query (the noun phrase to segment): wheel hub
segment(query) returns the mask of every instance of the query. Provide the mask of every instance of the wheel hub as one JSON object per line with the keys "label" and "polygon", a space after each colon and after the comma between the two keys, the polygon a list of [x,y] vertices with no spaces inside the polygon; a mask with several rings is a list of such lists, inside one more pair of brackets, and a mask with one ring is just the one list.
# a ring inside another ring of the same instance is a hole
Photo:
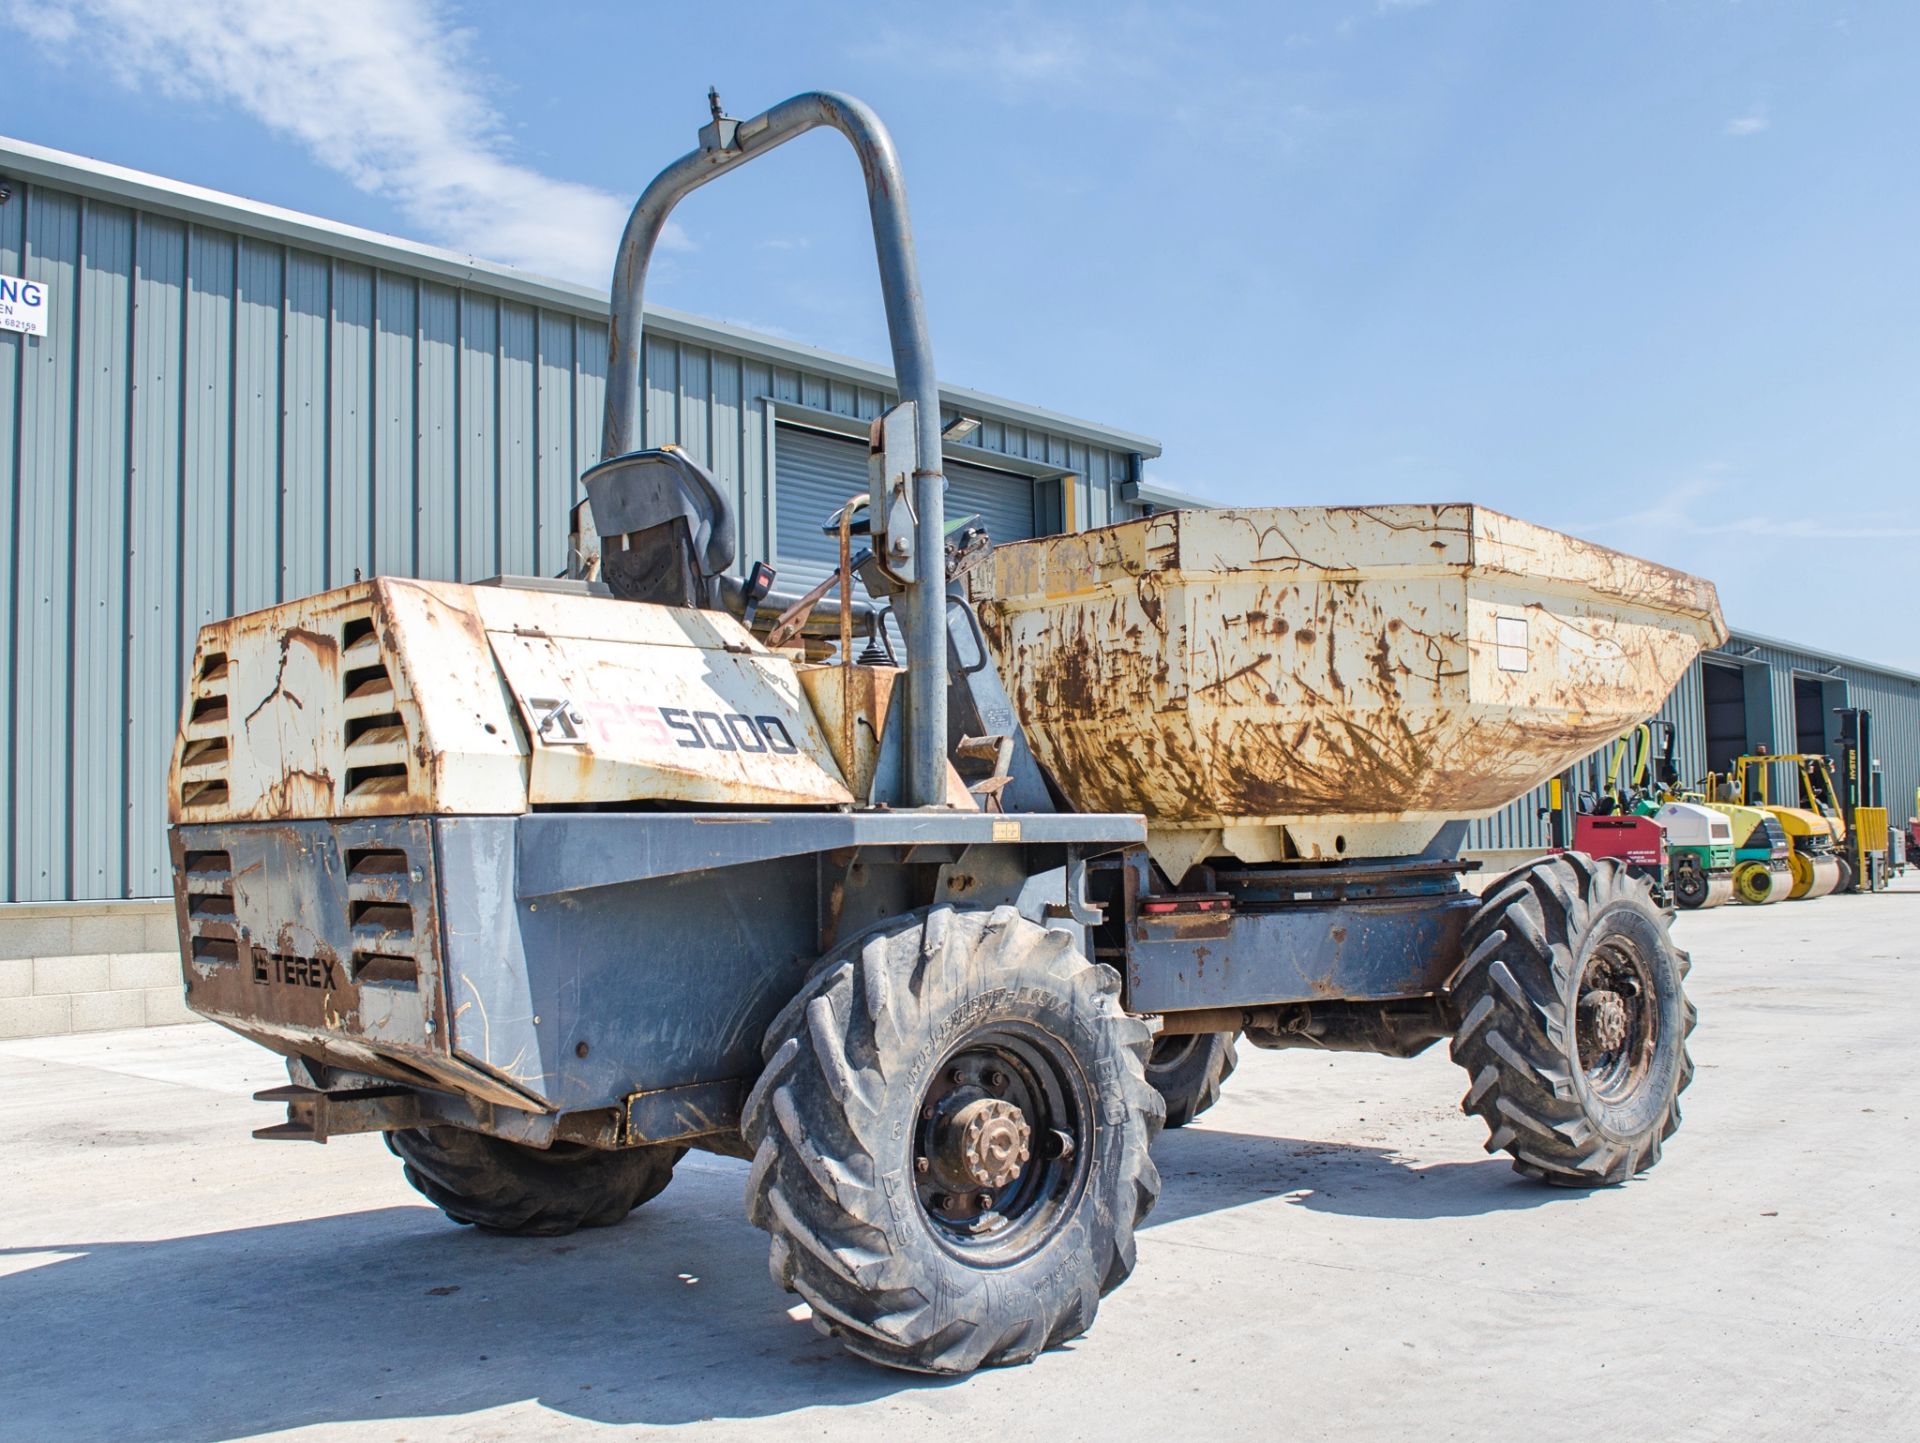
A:
{"label": "wheel hub", "polygon": [[921,1100],[911,1155],[916,1194],[926,1217],[946,1245],[1003,1252],[1020,1248],[1056,1221],[1080,1171],[1081,1130],[1092,1109],[1044,1035],[1016,1023],[987,1028],[947,1058],[929,1079]]}
{"label": "wheel hub", "polygon": [[943,1137],[943,1171],[976,1185],[992,1189],[1004,1188],[1016,1178],[1031,1155],[1032,1130],[1023,1112],[1015,1104],[999,1098],[981,1097],[966,1103],[954,1113]]}
{"label": "wheel hub", "polygon": [[1615,1052],[1625,1043],[1628,1033],[1628,1011],[1625,1000],[1617,991],[1596,989],[1584,993],[1578,1005],[1579,1042],[1583,1055]]}

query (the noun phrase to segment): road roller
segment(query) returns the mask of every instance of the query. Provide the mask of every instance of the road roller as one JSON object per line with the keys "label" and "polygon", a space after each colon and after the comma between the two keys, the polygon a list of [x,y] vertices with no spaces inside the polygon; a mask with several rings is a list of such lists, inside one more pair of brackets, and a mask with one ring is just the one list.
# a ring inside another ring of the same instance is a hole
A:
{"label": "road roller", "polygon": [[1749,905],[1765,905],[1787,900],[1793,884],[1790,860],[1793,848],[1778,820],[1768,810],[1729,803],[1707,802],[1700,805],[1727,818],[1734,840],[1732,880],[1734,898]]}

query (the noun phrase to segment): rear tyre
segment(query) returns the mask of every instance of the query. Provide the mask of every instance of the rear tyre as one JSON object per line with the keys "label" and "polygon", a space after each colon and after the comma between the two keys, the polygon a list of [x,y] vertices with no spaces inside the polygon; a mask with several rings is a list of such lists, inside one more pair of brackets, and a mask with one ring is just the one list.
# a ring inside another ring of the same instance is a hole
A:
{"label": "rear tyre", "polygon": [[1612,1186],[1653,1165],[1680,1122],[1679,1094],[1693,1078],[1685,1041],[1697,1018],[1682,986],[1691,961],[1670,939],[1666,918],[1654,904],[1647,885],[1614,862],[1568,852],[1530,864],[1506,875],[1490,890],[1462,937],[1465,960],[1451,985],[1450,1002],[1457,1022],[1450,1053],[1472,1078],[1462,1108],[1483,1118],[1490,1130],[1488,1152],[1508,1151],[1518,1172],[1536,1180],[1566,1186]]}
{"label": "rear tyre", "polygon": [[403,1160],[406,1180],[454,1221],[498,1233],[522,1236],[559,1236],[582,1227],[612,1226],[665,1188],[685,1148],[671,1146],[643,1147],[612,1151],[559,1142],[545,1150],[450,1126],[386,1132],[387,1146]]}
{"label": "rear tyre", "polygon": [[1129,1276],[1134,1263],[1134,1229],[1158,1197],[1159,1179],[1148,1149],[1162,1121],[1162,1101],[1144,1079],[1149,1030],[1119,1008],[1117,974],[1082,957],[1067,935],[1028,922],[1009,906],[989,913],[938,907],[834,950],[766,1033],[766,1069],[746,1101],[742,1128],[755,1156],[746,1191],[749,1219],[771,1235],[770,1270],[776,1282],[810,1304],[816,1327],[864,1358],[893,1367],[946,1375],[1025,1361],[1090,1327],[1100,1298]]}
{"label": "rear tyre", "polygon": [[1232,1032],[1177,1035],[1155,1039],[1146,1068],[1147,1080],[1161,1096],[1166,1108],[1165,1128],[1176,1128],[1186,1125],[1217,1102],[1224,1082],[1235,1071],[1237,1034]]}

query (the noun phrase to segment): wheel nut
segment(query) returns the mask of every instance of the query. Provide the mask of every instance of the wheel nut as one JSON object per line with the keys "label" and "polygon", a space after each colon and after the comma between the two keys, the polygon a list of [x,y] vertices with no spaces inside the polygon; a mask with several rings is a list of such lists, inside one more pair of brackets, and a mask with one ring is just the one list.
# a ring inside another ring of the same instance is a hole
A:
{"label": "wheel nut", "polygon": [[988,1083],[990,1089],[996,1092],[1004,1091],[1008,1085],[1009,1079],[1007,1074],[1003,1071],[996,1069],[989,1074]]}
{"label": "wheel nut", "polygon": [[926,1157],[922,1156],[916,1158],[914,1164],[916,1173],[924,1175],[930,1171],[930,1160]]}
{"label": "wheel nut", "polygon": [[964,1084],[966,1080],[966,1076],[964,1072],[961,1068],[956,1066],[949,1071],[949,1081],[955,1085],[960,1085]]}
{"label": "wheel nut", "polygon": [[929,1207],[936,1211],[945,1211],[949,1208],[950,1200],[946,1194],[934,1194],[929,1197],[928,1202]]}

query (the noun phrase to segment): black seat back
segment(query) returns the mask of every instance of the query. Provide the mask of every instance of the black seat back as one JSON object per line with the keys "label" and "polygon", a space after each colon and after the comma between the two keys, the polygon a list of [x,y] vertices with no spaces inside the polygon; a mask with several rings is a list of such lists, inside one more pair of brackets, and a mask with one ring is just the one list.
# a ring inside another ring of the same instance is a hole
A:
{"label": "black seat back", "polygon": [[736,538],[731,503],[709,472],[679,448],[670,446],[617,456],[590,469],[583,479],[600,544],[602,578],[617,597],[665,605],[719,608],[721,578],[735,560]]}

